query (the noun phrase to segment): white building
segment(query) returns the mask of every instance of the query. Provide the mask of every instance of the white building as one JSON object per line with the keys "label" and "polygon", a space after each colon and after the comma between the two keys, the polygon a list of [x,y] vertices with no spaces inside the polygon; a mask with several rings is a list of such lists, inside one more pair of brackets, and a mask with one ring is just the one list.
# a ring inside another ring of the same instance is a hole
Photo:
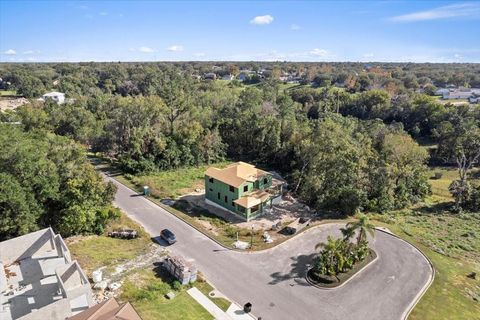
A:
{"label": "white building", "polygon": [[473,94],[471,90],[453,90],[443,94],[443,99],[466,99],[470,98]]}
{"label": "white building", "polygon": [[65,103],[65,94],[60,92],[50,92],[45,94],[40,98],[37,100],[42,101],[46,101],[49,99],[53,100],[54,101],[59,104],[61,104]]}
{"label": "white building", "polygon": [[224,75],[222,78],[222,80],[230,80],[228,81],[234,80],[235,77],[233,75],[229,74],[230,75]]}
{"label": "white building", "polygon": [[63,320],[84,310],[93,305],[92,293],[88,279],[76,261],[72,259],[68,248],[59,234],[55,234],[51,228],[47,228],[8,240],[0,242],[0,320],[36,320],[40,319],[49,320]]}

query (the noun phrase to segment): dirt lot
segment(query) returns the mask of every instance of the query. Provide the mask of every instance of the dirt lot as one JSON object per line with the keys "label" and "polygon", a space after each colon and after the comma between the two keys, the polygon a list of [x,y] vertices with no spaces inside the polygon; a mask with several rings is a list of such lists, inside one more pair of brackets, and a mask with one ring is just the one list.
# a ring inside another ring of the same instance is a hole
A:
{"label": "dirt lot", "polygon": [[23,98],[7,99],[2,99],[4,98],[0,99],[0,111],[13,110],[29,102],[27,99]]}

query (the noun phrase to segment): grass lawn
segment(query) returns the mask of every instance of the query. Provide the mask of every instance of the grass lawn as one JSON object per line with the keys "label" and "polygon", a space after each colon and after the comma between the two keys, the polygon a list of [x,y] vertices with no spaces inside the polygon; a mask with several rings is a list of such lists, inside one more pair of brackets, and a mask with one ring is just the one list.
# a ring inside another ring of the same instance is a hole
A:
{"label": "grass lawn", "polygon": [[15,96],[17,95],[15,90],[0,90],[0,97],[7,96]]}
{"label": "grass lawn", "polygon": [[149,235],[140,226],[123,214],[118,219],[110,222],[106,231],[123,228],[128,228],[137,230],[141,236],[136,239],[127,240],[121,239],[111,238],[105,235],[97,236],[94,235],[80,238],[76,237],[67,238],[67,244],[73,256],[80,264],[85,272],[89,274],[94,270],[100,267],[107,266],[111,266],[133,259],[139,255],[147,252],[152,243]]}
{"label": "grass lawn", "polygon": [[410,319],[480,319],[480,279],[474,280],[466,276],[472,272],[480,273],[480,215],[476,213],[469,213],[455,214],[446,210],[453,200],[448,190],[451,181],[459,176],[455,168],[441,167],[431,168],[431,177],[436,172],[442,173],[442,177],[438,179],[430,179],[432,186],[432,195],[423,206],[411,209],[383,214],[372,215],[376,224],[387,227],[398,235],[414,244],[427,255],[434,265],[436,272],[435,279],[432,285],[411,313]]}
{"label": "grass lawn", "polygon": [[[135,269],[129,272],[121,288],[120,301],[131,301],[144,320],[163,319],[175,320],[186,319],[210,319],[214,318],[185,291],[192,286],[185,286],[178,290],[174,289],[173,280],[159,265],[153,268]],[[141,233],[139,238],[132,240],[115,239],[104,236],[70,237],[66,240],[74,259],[78,260],[83,269],[89,274],[97,268],[105,266],[113,266],[132,259],[147,252],[153,245],[148,234],[136,223],[122,214],[120,218],[109,223],[108,230],[124,227],[137,230]],[[210,297],[209,293],[213,290],[212,286],[199,277],[199,281],[193,284],[223,310],[227,310],[231,303],[227,299]],[[172,290],[177,294],[174,300],[168,300],[164,295]]]}
{"label": "grass lawn", "polygon": [[[122,292],[120,296],[120,301],[129,301],[139,313],[143,320],[180,320],[187,319],[210,320],[214,318],[185,291],[190,287],[188,286],[175,291],[172,285],[157,275],[154,269],[143,269],[130,276],[128,280],[122,285]],[[175,292],[176,296],[173,300],[169,300],[164,295],[171,291]]]}
{"label": "grass lawn", "polygon": [[125,175],[116,177],[120,182],[131,185],[133,184],[136,188],[143,188],[143,186],[149,186],[151,191],[151,195],[158,198],[176,198],[181,195],[192,192],[197,188],[204,189],[204,174],[208,167],[213,166],[220,168],[225,167],[232,162],[222,162],[210,165],[204,165],[196,167],[183,168],[163,171],[154,174],[134,176],[132,175]]}

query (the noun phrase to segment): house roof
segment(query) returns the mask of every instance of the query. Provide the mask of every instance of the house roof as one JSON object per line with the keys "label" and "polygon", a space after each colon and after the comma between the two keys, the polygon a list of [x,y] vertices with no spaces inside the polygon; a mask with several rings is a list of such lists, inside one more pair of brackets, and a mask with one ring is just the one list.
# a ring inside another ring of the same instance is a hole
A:
{"label": "house roof", "polygon": [[58,92],[51,92],[44,94],[43,97],[54,97],[56,96],[65,95],[64,93]]}
{"label": "house roof", "polygon": [[256,168],[252,165],[247,163],[241,162],[237,162],[223,169],[220,169],[212,167],[208,168],[205,174],[210,177],[218,180],[224,183],[237,188],[247,181],[252,182],[258,180],[258,178],[263,176],[267,174],[267,172]]}
{"label": "house roof", "polygon": [[142,320],[136,311],[130,303],[125,303],[121,305],[117,302],[115,298],[110,298],[112,299],[107,300],[69,318],[66,320]]}
{"label": "house roof", "polygon": [[265,201],[270,197],[269,193],[263,190],[258,190],[246,196],[239,198],[233,202],[245,208],[250,208],[264,202]]}

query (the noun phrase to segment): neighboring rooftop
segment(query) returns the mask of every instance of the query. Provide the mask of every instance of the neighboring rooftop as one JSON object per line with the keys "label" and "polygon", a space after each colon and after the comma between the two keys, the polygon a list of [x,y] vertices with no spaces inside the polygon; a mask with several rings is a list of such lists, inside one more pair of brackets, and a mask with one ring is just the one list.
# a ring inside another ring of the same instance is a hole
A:
{"label": "neighboring rooftop", "polygon": [[247,181],[253,182],[264,176],[269,173],[262,170],[258,169],[254,166],[250,164],[242,162],[237,162],[223,169],[219,169],[212,167],[208,168],[205,174],[210,177],[218,180],[226,184],[237,188]]}
{"label": "neighboring rooftop", "polygon": [[50,97],[65,96],[65,94],[60,92],[50,92],[45,94],[41,97]]}
{"label": "neighboring rooftop", "polygon": [[55,234],[51,228],[48,228],[5,241],[0,242],[0,319],[5,320],[21,319],[26,320],[34,319],[63,320],[68,317],[86,309],[93,304],[90,286],[87,278],[76,261],[72,261],[70,253],[61,236]]}
{"label": "neighboring rooftop", "polygon": [[110,299],[105,301],[71,317],[66,320],[142,320],[136,311],[130,303],[119,304],[114,297]]}
{"label": "neighboring rooftop", "polygon": [[234,200],[235,203],[245,208],[250,208],[260,204],[266,201],[270,198],[271,194],[266,191],[262,190],[257,190],[253,192],[236,200]]}

